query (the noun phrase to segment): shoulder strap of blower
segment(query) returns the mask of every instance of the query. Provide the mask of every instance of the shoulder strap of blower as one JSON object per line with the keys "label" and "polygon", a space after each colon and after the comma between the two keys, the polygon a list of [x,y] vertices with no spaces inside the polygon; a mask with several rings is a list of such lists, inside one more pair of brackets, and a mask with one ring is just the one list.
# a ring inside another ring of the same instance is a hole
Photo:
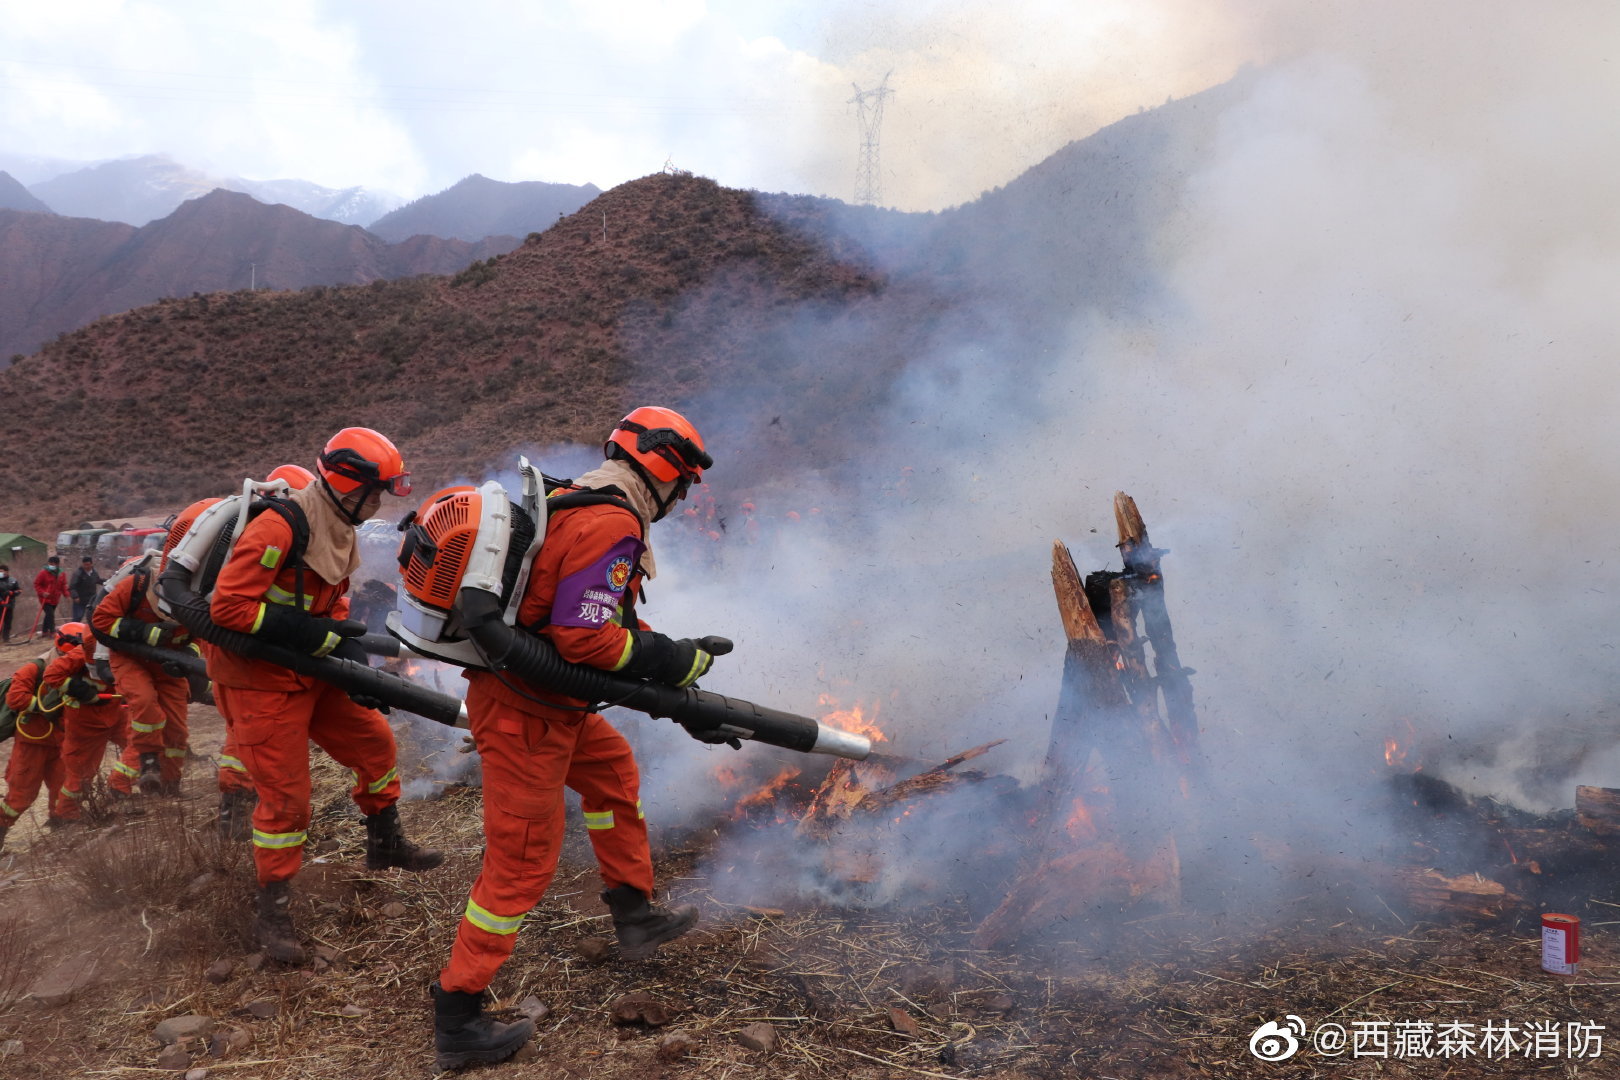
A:
{"label": "shoulder strap of blower", "polygon": [[[546,475],[544,480],[548,494],[544,501],[546,516],[565,510],[594,505],[611,505],[627,510],[636,518],[641,535],[641,540],[645,541],[645,525],[620,488],[611,486],[595,489],[571,489],[572,480],[558,480]],[[633,627],[635,623],[635,598],[626,590],[624,605],[626,623]],[[549,619],[540,619],[528,624],[518,624],[520,628],[535,633],[549,623]]]}

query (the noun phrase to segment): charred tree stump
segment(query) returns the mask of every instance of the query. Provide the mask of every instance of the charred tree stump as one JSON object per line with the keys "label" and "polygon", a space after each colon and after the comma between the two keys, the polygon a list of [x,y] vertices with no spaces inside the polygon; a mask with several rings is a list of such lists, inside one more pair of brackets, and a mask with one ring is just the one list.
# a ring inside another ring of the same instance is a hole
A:
{"label": "charred tree stump", "polygon": [[1187,671],[1179,663],[1164,601],[1158,549],[1152,548],[1133,501],[1121,492],[1114,500],[1125,570],[1081,576],[1066,545],[1054,542],[1052,573],[1056,601],[1068,641],[1057,705],[1054,711],[1026,871],[1012,884],[1005,902],[978,927],[976,942],[986,948],[1090,909],[1152,901],[1174,908],[1180,904],[1180,866],[1176,837],[1195,770],[1197,729]]}
{"label": "charred tree stump", "polygon": [[1163,697],[1168,730],[1177,747],[1179,757],[1195,779],[1199,777],[1201,757],[1198,753],[1198,728],[1189,676],[1195,672],[1181,665],[1164,596],[1164,580],[1160,560],[1169,551],[1152,546],[1144,523],[1133,499],[1123,492],[1116,492],[1114,505],[1119,541],[1118,545],[1126,571],[1132,581],[1131,594],[1142,617],[1145,633],[1154,653],[1154,684]]}

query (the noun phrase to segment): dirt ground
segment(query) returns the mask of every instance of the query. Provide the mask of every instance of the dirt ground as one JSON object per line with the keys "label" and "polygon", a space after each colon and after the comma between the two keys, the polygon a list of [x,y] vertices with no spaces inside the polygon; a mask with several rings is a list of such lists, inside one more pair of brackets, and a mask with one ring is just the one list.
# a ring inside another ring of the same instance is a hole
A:
{"label": "dirt ground", "polygon": [[[659,835],[655,854],[670,900],[700,905],[703,927],[641,964],[589,958],[592,940],[611,932],[582,828],[572,827],[562,869],[494,985],[498,1008],[512,1009],[532,995],[547,1011],[519,1060],[469,1075],[599,1078],[944,1078],[1435,1077],[1620,1077],[1620,1044],[1597,1046],[1620,1005],[1620,954],[1602,917],[1589,918],[1581,976],[1556,977],[1539,970],[1540,930],[1533,915],[1484,926],[1433,926],[1394,915],[1290,907],[1240,914],[1162,913],[1076,926],[1008,952],[973,948],[974,914],[950,902],[911,913],[801,905],[747,908],[723,902],[693,836]],[[424,876],[363,871],[361,826],[346,796],[346,773],[315,750],[316,808],[296,918],[322,956],[301,970],[258,963],[247,937],[252,877],[246,846],[217,843],[212,761],[223,736],[217,712],[196,706],[185,796],[92,826],[45,834],[38,803],[14,831],[0,862],[0,1076],[8,1080],[161,1075],[152,1031],[163,1019],[195,1013],[213,1020],[216,1038],[187,1043],[189,1066],[223,1078],[420,1079],[434,1075],[427,987],[445,958],[480,857],[479,791],[465,787],[403,809],[412,836],[448,852],[445,867]],[[1258,1028],[1296,1016],[1308,1031],[1287,1060],[1261,1061],[1249,1048]],[[94,969],[65,1005],[44,1006],[26,996],[44,972],[63,963]],[[667,1024],[615,1024],[612,1006],[630,993],[649,994],[668,1014]],[[1481,1053],[1486,1031],[1513,1024],[1514,1053]],[[769,1052],[743,1045],[738,1033],[767,1024],[777,1043]],[[1355,1042],[1333,1057],[1319,1038],[1335,1023]],[[689,1036],[689,1052],[667,1060],[658,1048],[675,1029]],[[31,650],[0,650],[0,665],[16,666]]]}

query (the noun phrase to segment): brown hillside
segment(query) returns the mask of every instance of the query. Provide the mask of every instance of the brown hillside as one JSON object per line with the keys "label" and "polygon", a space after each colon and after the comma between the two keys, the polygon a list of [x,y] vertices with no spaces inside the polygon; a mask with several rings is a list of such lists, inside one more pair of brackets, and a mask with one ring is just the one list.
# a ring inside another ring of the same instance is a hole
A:
{"label": "brown hillside", "polygon": [[350,424],[372,425],[398,440],[423,489],[504,458],[518,444],[597,440],[634,394],[684,402],[719,377],[751,367],[750,345],[812,305],[839,307],[878,288],[874,276],[760,212],[755,196],[691,176],[659,174],[615,188],[510,254],[475,263],[457,275],[285,292],[228,292],[169,301],[105,319],[59,340],[0,374],[0,398],[30,402],[32,412],[70,419],[80,434],[68,448],[53,440],[8,440],[8,476],[0,517],[8,527],[44,536],[66,522],[137,510],[162,512],[288,461],[307,462],[331,431]]}
{"label": "brown hillside", "polygon": [[283,205],[266,205],[242,193],[216,190],[141,228],[89,219],[0,211],[0,343],[0,367],[17,354],[28,353],[57,333],[82,326],[98,317],[135,308],[162,298],[232,288],[298,288],[318,284],[363,284],[377,279],[457,271],[472,261],[510,250],[518,241],[510,237],[491,237],[477,244],[424,236],[393,246],[355,226],[319,219]]}

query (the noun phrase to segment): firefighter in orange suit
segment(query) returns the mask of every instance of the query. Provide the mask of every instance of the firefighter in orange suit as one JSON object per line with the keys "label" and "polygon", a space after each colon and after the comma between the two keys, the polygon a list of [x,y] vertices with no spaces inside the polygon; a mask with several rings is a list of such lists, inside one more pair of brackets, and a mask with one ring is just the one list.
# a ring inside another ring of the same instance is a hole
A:
{"label": "firefighter in orange suit", "polygon": [[[569,699],[506,674],[468,670],[467,709],[483,772],[485,851],[447,964],[434,987],[435,1043],[441,1070],[502,1060],[517,1051],[533,1031],[531,1022],[500,1023],[482,1014],[483,993],[512,949],[525,914],[541,899],[555,872],[564,830],[564,787],[581,794],[586,828],[598,860],[622,955],[637,960],[692,928],[699,916],[695,907],[666,908],[652,904],[653,873],[635,758],[626,739],[584,701]],[[709,669],[713,656],[698,642],[671,639],[648,630],[633,613],[643,579],[654,569],[645,536],[649,523],[662,519],[712,463],[693,424],[671,409],[640,407],[618,424],[606,445],[604,465],[552,495],[544,542],[535,556],[516,624],[545,636],[571,661],[683,687]]]}
{"label": "firefighter in orange suit", "polygon": [[13,746],[5,775],[7,790],[4,802],[0,804],[0,848],[4,843],[7,831],[31,805],[43,784],[47,795],[48,826],[54,827],[62,821],[54,814],[54,804],[63,785],[64,771],[61,752],[63,738],[60,713],[42,708],[37,696],[43,674],[53,654],[48,655],[27,662],[12,675],[5,703],[17,717]]}
{"label": "firefighter in orange suit", "polygon": [[[338,687],[249,656],[214,647],[210,652],[209,673],[221,711],[230,717],[235,750],[258,794],[252,833],[259,888],[256,935],[272,959],[301,964],[307,955],[294,934],[290,908],[290,881],[299,869],[310,815],[309,741],[313,741],[356,776],[352,796],[365,815],[367,868],[428,869],[442,861],[441,854],[411,845],[401,833],[396,805],[400,791],[392,730],[379,712],[354,701]],[[400,453],[387,438],[367,428],[346,428],[329,440],[318,461],[319,482],[291,492],[286,500],[293,518],[268,508],[245,526],[218,576],[211,601],[212,620],[220,626],[314,656],[327,656],[365,628],[346,619],[348,579],[360,562],[355,528],[379,509],[383,493],[406,495],[410,485]]]}
{"label": "firefighter in orange suit", "polygon": [[114,691],[114,683],[93,665],[94,638],[88,625],[72,621],[56,629],[57,656],[46,666],[41,685],[47,689],[58,689],[64,700],[62,758],[65,779],[55,804],[57,817],[71,821],[81,818],[81,804],[99,768],[109,742],[125,742],[127,737],[127,720],[124,706]]}
{"label": "firefighter in orange suit", "polygon": [[[217,784],[220,795],[218,826],[221,837],[227,840],[244,841],[251,837],[251,818],[257,802],[257,794],[237,747],[232,717],[222,703],[216,702],[225,724],[225,740],[220,754],[217,775]],[[278,467],[269,474],[267,481],[282,481],[292,490],[299,490],[314,482],[315,476],[308,470],[293,463]],[[181,520],[190,523],[206,506],[216,500],[205,500],[182,512]],[[206,657],[212,647],[206,643],[199,643]],[[169,546],[178,541],[178,537],[171,537]]]}
{"label": "firefighter in orange suit", "polygon": [[[133,779],[143,795],[178,794],[189,735],[188,719],[189,685],[184,676],[167,674],[161,666],[113,649],[109,661],[114,680],[128,710],[131,735],[118,764],[114,765],[114,788],[125,792]],[[138,569],[124,577],[92,608],[91,626],[104,636],[161,648],[182,648],[190,642],[189,633],[177,623],[163,618],[155,608],[156,574]],[[139,764],[137,773],[131,759]]]}

